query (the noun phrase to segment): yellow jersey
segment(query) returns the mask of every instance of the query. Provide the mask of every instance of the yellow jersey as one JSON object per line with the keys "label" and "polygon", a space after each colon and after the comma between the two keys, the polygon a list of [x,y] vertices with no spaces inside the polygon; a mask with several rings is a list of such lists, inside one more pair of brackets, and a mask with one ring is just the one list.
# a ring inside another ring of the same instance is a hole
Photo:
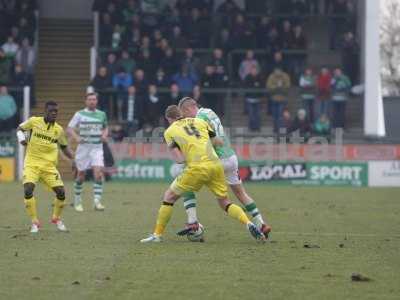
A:
{"label": "yellow jersey", "polygon": [[205,163],[213,161],[218,161],[218,157],[216,154],[210,139],[216,135],[210,126],[206,121],[196,118],[184,118],[173,122],[170,126],[164,133],[164,137],[167,144],[170,148],[178,147],[185,157],[186,163],[188,166],[194,164]]}
{"label": "yellow jersey", "polygon": [[63,128],[57,123],[46,123],[43,117],[31,117],[31,118],[19,125],[23,130],[29,132],[29,137],[25,159],[25,165],[34,165],[54,167],[58,162],[58,146],[67,146],[67,140]]}

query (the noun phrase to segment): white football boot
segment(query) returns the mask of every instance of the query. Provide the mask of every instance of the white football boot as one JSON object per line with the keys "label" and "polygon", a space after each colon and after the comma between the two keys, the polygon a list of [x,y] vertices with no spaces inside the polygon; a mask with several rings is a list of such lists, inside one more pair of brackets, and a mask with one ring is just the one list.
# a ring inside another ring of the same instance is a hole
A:
{"label": "white football boot", "polygon": [[155,243],[162,242],[162,240],[161,236],[159,236],[154,234],[150,234],[148,237],[140,240],[141,243],[151,243],[151,242]]}
{"label": "white football boot", "polygon": [[35,222],[33,223],[32,224],[30,228],[30,233],[33,233],[34,234],[39,232],[40,224],[41,223]]}
{"label": "white football boot", "polygon": [[78,212],[83,212],[84,211],[83,207],[81,203],[77,204],[75,204],[74,207],[75,211]]}
{"label": "white football boot", "polygon": [[103,211],[105,210],[105,206],[102,205],[101,202],[98,202],[94,204],[94,209],[97,211]]}
{"label": "white football boot", "polygon": [[57,230],[63,232],[68,232],[68,230],[65,225],[61,219],[53,219],[51,222],[51,223],[56,225]]}

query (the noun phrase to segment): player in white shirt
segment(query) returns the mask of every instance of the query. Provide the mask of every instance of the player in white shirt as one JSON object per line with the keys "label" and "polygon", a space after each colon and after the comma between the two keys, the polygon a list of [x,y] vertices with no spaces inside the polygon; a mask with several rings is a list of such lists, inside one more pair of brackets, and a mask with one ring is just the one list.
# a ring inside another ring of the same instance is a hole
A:
{"label": "player in white shirt", "polygon": [[105,208],[101,202],[103,190],[103,173],[104,163],[103,144],[107,139],[108,134],[107,123],[107,118],[104,112],[97,109],[97,105],[98,101],[96,92],[87,94],[85,103],[86,108],[75,113],[68,125],[67,132],[70,137],[78,143],[75,158],[77,173],[74,185],[74,207],[76,211],[83,212],[81,194],[85,177],[86,170],[93,169],[94,185],[93,183],[94,201],[94,206],[95,210],[103,211]]}

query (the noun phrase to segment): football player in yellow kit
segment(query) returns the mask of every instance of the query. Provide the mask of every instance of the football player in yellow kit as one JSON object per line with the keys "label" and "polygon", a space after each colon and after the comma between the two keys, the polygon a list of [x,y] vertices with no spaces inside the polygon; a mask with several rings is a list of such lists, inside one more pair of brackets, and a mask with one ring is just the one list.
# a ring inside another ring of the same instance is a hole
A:
{"label": "football player in yellow kit", "polygon": [[227,197],[227,187],[224,174],[223,167],[213,147],[213,143],[217,144],[222,141],[215,139],[216,135],[207,122],[197,118],[183,118],[177,105],[171,105],[166,109],[165,116],[171,126],[164,133],[164,137],[169,148],[174,158],[177,163],[185,163],[186,167],[181,175],[177,177],[164,194],[163,202],[160,208],[154,232],[148,237],[141,240],[142,243],[162,241],[161,237],[163,234],[172,214],[172,209],[174,204],[180,197],[183,193],[191,191],[199,191],[205,184],[216,197],[222,209],[226,211],[228,215],[244,224],[254,238],[262,240],[266,238],[249,219],[243,210],[238,206],[230,202]]}
{"label": "football player in yellow kit", "polygon": [[[23,174],[24,198],[25,206],[28,214],[31,218],[32,223],[31,228],[31,233],[37,233],[40,227],[40,223],[37,215],[36,200],[33,194],[36,184],[40,181],[55,192],[56,196],[53,203],[53,212],[51,222],[56,225],[57,229],[61,231],[67,231],[66,227],[61,219],[61,215],[65,202],[65,191],[63,182],[57,168],[59,147],[64,154],[71,160],[73,160],[73,154],[69,148],[63,128],[56,122],[58,111],[58,104],[52,100],[45,103],[45,113],[43,117],[32,117],[20,124],[17,130],[18,141],[26,147],[26,151]],[[28,133],[28,139],[25,133]]]}

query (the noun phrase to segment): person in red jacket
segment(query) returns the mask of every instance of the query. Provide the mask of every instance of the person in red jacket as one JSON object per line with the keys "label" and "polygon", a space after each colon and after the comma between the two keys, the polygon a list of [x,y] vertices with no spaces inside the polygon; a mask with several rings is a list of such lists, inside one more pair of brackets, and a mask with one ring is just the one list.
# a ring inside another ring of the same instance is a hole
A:
{"label": "person in red jacket", "polygon": [[322,68],[318,77],[317,82],[318,99],[319,103],[319,114],[329,114],[329,103],[331,96],[331,82],[332,78],[331,73],[328,68]]}

